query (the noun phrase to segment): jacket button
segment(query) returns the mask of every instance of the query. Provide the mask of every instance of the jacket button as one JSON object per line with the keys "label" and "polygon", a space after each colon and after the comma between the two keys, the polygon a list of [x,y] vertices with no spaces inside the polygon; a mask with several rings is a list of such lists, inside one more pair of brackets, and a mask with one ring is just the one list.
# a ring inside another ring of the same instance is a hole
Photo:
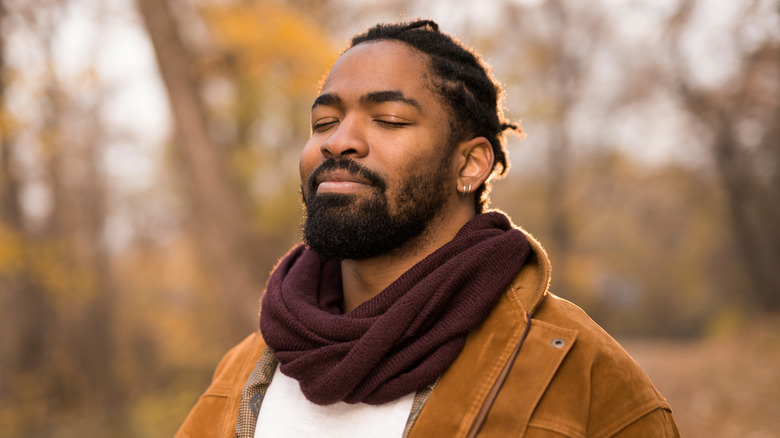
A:
{"label": "jacket button", "polygon": [[565,340],[561,338],[557,338],[552,341],[552,346],[559,349],[565,346]]}

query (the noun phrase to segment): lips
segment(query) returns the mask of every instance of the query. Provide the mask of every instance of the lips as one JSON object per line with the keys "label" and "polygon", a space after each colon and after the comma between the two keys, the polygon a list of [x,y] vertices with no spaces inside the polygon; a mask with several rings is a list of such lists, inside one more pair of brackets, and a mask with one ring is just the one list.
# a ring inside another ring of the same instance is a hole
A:
{"label": "lips", "polygon": [[338,183],[342,182],[347,183],[354,183],[368,185],[372,185],[369,180],[358,175],[353,174],[345,170],[335,170],[324,172],[317,176],[315,180],[317,185],[327,182]]}
{"label": "lips", "polygon": [[316,193],[348,193],[364,189],[371,186],[371,182],[367,179],[343,170],[336,170],[321,173],[316,179]]}
{"label": "lips", "polygon": [[307,192],[312,194],[323,193],[336,193],[349,194],[354,193],[368,189],[374,189],[382,193],[386,190],[386,185],[383,179],[377,174],[371,170],[349,159],[336,159],[330,158],[321,164],[307,179]]}

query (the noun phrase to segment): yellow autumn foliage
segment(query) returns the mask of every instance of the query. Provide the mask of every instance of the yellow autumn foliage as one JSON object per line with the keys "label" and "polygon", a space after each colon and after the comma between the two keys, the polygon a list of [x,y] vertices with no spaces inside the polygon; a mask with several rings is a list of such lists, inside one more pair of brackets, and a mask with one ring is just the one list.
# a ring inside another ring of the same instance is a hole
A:
{"label": "yellow autumn foliage", "polygon": [[317,23],[279,2],[263,1],[254,3],[226,4],[210,4],[203,7],[202,16],[212,32],[215,44],[229,54],[238,71],[243,77],[259,80],[278,73],[283,93],[294,96],[311,91],[313,86],[331,63],[335,60],[337,51],[330,39]]}

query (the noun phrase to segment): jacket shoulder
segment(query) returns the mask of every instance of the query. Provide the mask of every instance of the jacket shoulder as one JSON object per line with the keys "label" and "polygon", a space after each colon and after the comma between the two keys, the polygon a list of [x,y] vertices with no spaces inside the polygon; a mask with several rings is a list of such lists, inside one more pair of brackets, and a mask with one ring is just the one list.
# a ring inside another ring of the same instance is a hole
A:
{"label": "jacket shoulder", "polygon": [[[676,436],[674,423],[671,417],[671,409],[644,371],[618,343],[580,308],[572,303],[549,293],[539,307],[534,317],[539,323],[576,331],[576,337],[540,402],[528,427],[578,429],[587,436],[600,437],[617,436],[625,430],[635,430],[650,427],[668,429],[668,433],[653,436]],[[572,404],[568,413],[561,415],[561,405]]]}
{"label": "jacket shoulder", "polygon": [[248,336],[242,341],[227,352],[220,361],[213,375],[212,382],[196,403],[177,432],[176,437],[206,438],[234,436],[234,430],[240,397],[240,393],[254,366],[265,348],[265,344],[261,336],[257,332]]}

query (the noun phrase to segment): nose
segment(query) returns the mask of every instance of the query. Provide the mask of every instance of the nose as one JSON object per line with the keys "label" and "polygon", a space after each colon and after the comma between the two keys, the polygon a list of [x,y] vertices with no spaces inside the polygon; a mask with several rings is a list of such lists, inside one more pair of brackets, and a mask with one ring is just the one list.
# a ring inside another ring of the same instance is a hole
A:
{"label": "nose", "polygon": [[323,156],[327,158],[346,157],[364,157],[368,152],[368,146],[366,141],[364,128],[356,118],[352,117],[345,117],[332,132],[332,134],[324,141],[320,144],[320,150]]}

